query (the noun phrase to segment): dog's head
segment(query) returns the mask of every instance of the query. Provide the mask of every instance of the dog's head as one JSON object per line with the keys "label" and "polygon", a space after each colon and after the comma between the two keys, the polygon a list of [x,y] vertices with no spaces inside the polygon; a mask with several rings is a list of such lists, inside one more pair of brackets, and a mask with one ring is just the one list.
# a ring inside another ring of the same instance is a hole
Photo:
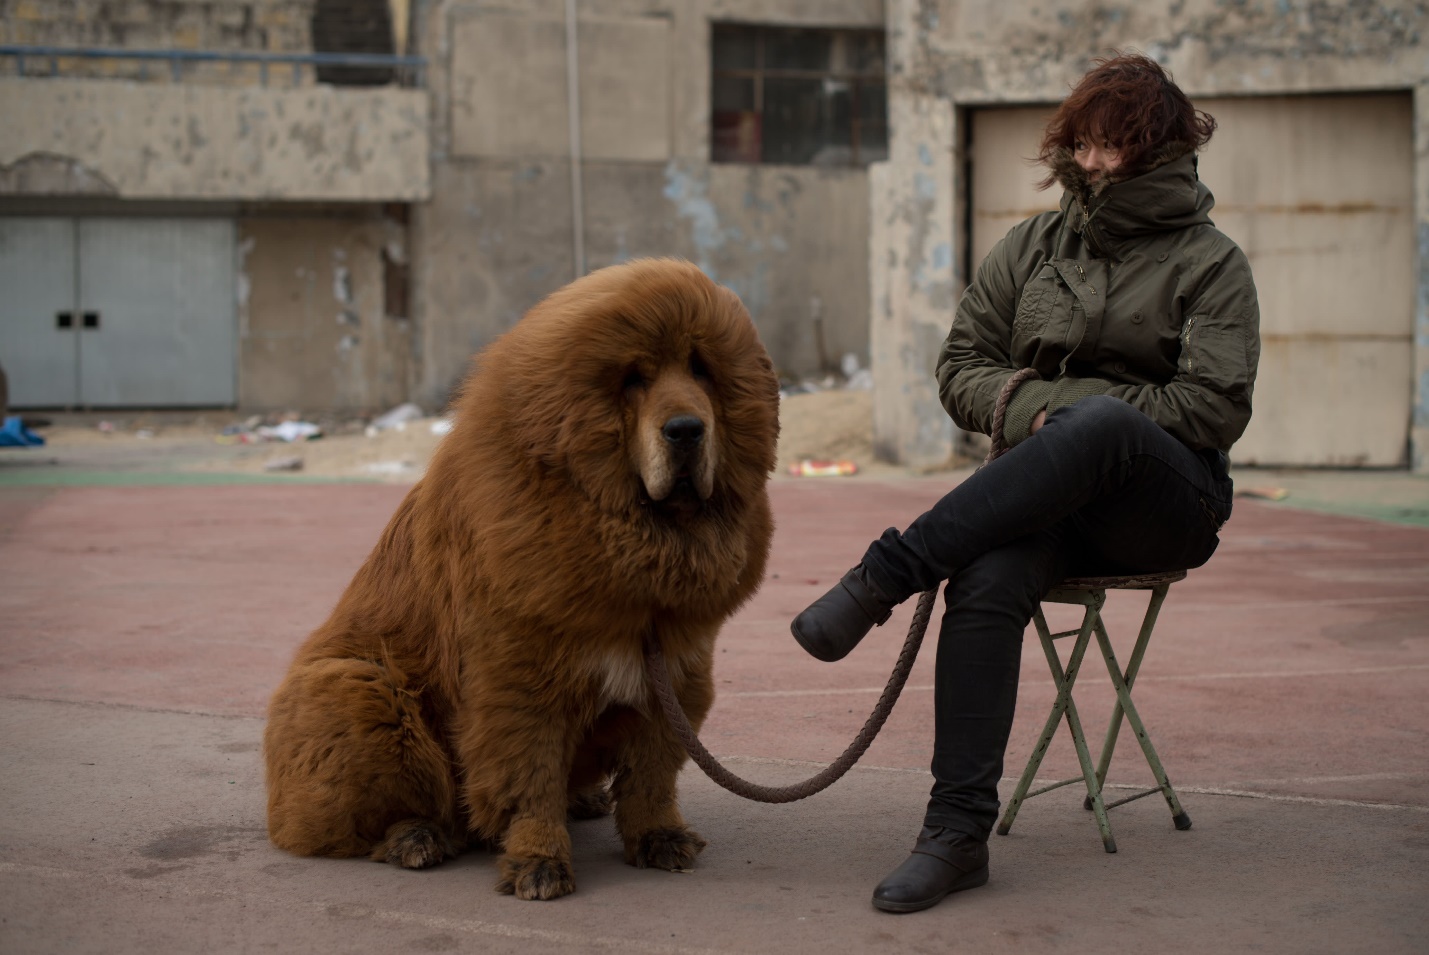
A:
{"label": "dog's head", "polygon": [[643,507],[678,520],[758,494],[774,465],[778,426],[778,379],[747,311],[734,293],[715,284],[692,263],[653,258],[605,268],[573,282],[542,301],[483,355],[463,411],[478,417],[493,410],[468,406],[481,392],[502,403],[501,412],[520,451],[547,468],[559,469],[605,510],[622,511]]}

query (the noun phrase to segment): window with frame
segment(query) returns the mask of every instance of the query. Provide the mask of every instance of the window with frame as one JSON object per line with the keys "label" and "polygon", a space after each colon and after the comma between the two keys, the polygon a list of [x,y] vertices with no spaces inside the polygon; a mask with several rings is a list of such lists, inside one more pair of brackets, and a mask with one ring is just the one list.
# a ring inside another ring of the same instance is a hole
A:
{"label": "window with frame", "polygon": [[712,25],[712,157],[713,162],[859,166],[887,158],[887,101],[883,30],[795,28],[717,23]]}

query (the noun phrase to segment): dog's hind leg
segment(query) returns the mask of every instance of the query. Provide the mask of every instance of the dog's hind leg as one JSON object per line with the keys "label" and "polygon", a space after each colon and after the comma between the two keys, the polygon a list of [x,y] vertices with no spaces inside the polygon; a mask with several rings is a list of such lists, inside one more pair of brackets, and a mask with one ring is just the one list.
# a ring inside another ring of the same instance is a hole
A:
{"label": "dog's hind leg", "polygon": [[569,792],[568,817],[573,820],[585,820],[598,818],[611,814],[614,807],[614,801],[609,790],[605,784],[601,783],[582,789]]}
{"label": "dog's hind leg", "polygon": [[610,750],[599,744],[603,741],[594,737],[594,731],[600,728],[601,721],[597,721],[597,725],[577,750],[574,756],[568,784],[567,816],[571,820],[587,820],[609,815],[613,810],[614,803],[609,790],[609,778],[612,767]]}
{"label": "dog's hind leg", "polygon": [[299,855],[368,856],[406,867],[426,867],[458,852],[453,835],[456,802],[450,762],[423,716],[419,699],[390,665],[368,660],[327,658],[295,666],[272,700],[264,744],[268,781],[268,815],[270,839],[279,847]]}
{"label": "dog's hind leg", "polygon": [[405,868],[423,868],[438,864],[446,858],[458,855],[458,848],[449,830],[430,820],[422,819],[407,819],[389,826],[382,842],[372,851],[370,858],[375,861],[386,862]]}

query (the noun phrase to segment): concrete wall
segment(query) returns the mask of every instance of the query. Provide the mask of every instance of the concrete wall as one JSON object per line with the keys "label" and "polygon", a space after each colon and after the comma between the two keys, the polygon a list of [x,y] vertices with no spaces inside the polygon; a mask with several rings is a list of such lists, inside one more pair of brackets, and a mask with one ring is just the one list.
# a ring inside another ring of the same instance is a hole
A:
{"label": "concrete wall", "polygon": [[0,0],[0,39],[13,44],[148,49],[170,48],[216,50],[253,49],[300,51],[310,49],[310,22],[315,0],[108,0],[98,3],[69,0]]}
{"label": "concrete wall", "polygon": [[246,410],[328,410],[371,413],[385,410],[406,399],[409,373],[410,323],[405,317],[386,315],[384,277],[388,269],[383,258],[400,263],[405,257],[405,227],[372,211],[343,215],[263,215],[239,217],[239,405]]}
{"label": "concrete wall", "polygon": [[[876,330],[880,321],[893,325],[886,336],[897,345],[874,354],[876,443],[892,457],[912,464],[944,460],[953,436],[941,406],[914,382],[932,374],[937,347],[925,330],[951,322],[951,310],[921,289],[949,283],[959,290],[967,277],[959,273],[964,236],[947,203],[909,204],[928,170],[924,156],[942,157],[958,147],[945,133],[946,122],[898,122],[898,116],[956,113],[964,106],[1004,103],[1048,103],[1060,100],[1096,56],[1117,48],[1140,49],[1164,63],[1192,98],[1225,95],[1265,95],[1388,89],[1413,90],[1416,104],[1415,158],[1419,272],[1411,467],[1429,472],[1429,139],[1424,102],[1429,89],[1429,9],[1411,2],[1338,4],[1299,0],[1226,3],[1219,0],[1138,0],[1134,2],[1071,2],[1052,0],[887,0],[890,64],[891,155],[874,195],[873,248],[896,247],[897,256],[874,254],[875,285],[904,310],[890,316],[876,300],[870,313]],[[953,196],[966,191],[958,162],[951,163]],[[895,413],[892,407],[911,398],[917,406]]]}
{"label": "concrete wall", "polygon": [[320,86],[291,89],[158,84],[84,79],[0,77],[0,195],[76,193],[131,199],[241,199],[411,201],[429,195],[426,91],[400,88],[348,89]]}
{"label": "concrete wall", "polygon": [[[880,0],[580,0],[578,34],[583,241],[586,270],[638,256],[675,255],[690,259],[743,297],[780,371],[793,376],[812,373],[850,351],[866,363],[868,351],[868,174],[862,169],[710,164],[710,22],[716,20],[792,25],[879,27],[885,14]],[[414,295],[420,332],[414,398],[439,405],[464,373],[470,355],[506,329],[540,298],[576,276],[563,0],[444,0],[418,5],[415,49],[430,59],[433,164],[431,200],[413,212]],[[822,329],[822,358],[814,319]]]}

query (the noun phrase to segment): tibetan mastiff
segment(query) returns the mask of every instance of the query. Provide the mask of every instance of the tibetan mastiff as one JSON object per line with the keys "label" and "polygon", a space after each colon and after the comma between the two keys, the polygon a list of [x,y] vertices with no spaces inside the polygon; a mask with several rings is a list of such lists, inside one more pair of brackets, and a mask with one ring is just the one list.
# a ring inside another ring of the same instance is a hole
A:
{"label": "tibetan mastiff", "polygon": [[641,260],[599,270],[551,294],[477,357],[457,405],[454,425],[327,620],[304,644],[272,700],[264,739],[270,839],[299,855],[366,856],[412,869],[435,865],[474,841],[501,850],[497,890],[526,899],[553,899],[575,889],[567,820],[613,812],[628,864],[685,870],[705,844],[677,809],[676,778],[686,756],[643,678],[642,641],[652,630],[664,650],[676,695],[697,728],[713,702],[712,653],[719,626],[760,586],[773,533],[766,484],[775,462],[778,416],[777,375],[739,298],[684,261]]}

